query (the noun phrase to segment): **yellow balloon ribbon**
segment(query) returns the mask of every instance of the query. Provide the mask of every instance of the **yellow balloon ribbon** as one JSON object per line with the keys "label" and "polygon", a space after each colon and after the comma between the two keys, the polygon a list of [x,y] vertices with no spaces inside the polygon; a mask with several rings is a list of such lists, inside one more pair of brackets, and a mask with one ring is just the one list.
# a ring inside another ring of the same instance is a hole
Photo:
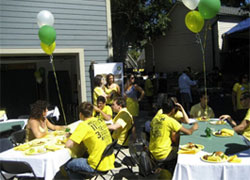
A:
{"label": "yellow balloon ribbon", "polygon": [[204,25],[204,20],[200,13],[197,11],[190,11],[185,17],[185,23],[188,29],[193,32],[196,33],[200,32],[202,29]]}
{"label": "yellow balloon ribbon", "polygon": [[41,41],[40,45],[43,50],[46,54],[51,55],[54,51],[56,46],[56,42],[54,42],[50,45],[45,44],[42,42]]}

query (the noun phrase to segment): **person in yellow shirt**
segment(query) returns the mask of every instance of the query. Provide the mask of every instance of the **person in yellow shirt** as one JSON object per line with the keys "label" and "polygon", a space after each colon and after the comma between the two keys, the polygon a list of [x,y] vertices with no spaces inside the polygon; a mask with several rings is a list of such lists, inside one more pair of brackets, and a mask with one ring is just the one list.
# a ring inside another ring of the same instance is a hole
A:
{"label": "person in yellow shirt", "polygon": [[229,123],[230,123],[236,133],[243,135],[241,136],[245,143],[249,146],[250,146],[250,93],[248,92],[246,92],[242,94],[240,100],[241,104],[243,107],[248,108],[248,110],[245,116],[245,117],[239,125],[237,125],[235,121],[232,119],[230,115],[221,115],[218,119],[225,120],[227,119]]}
{"label": "person in yellow shirt", "polygon": [[134,122],[133,123],[133,118],[131,114],[128,111],[126,107],[126,102],[124,98],[120,97],[117,97],[113,102],[112,107],[113,111],[117,113],[113,120],[113,124],[112,125],[108,125],[108,128],[113,131],[112,138],[116,140],[117,138],[117,146],[127,146],[129,137],[125,143],[125,139],[128,135],[128,132],[132,126]]}
{"label": "person in yellow shirt", "polygon": [[215,115],[214,114],[213,109],[209,106],[208,105],[209,96],[204,93],[206,92],[202,92],[201,94],[200,92],[200,102],[192,106],[190,112],[190,117],[193,118],[214,118]]}
{"label": "person in yellow shirt", "polygon": [[157,161],[164,163],[171,160],[176,159],[177,155],[177,147],[173,146],[172,145],[172,141],[171,137],[172,133],[182,132],[185,134],[191,135],[194,131],[198,129],[198,124],[196,123],[189,129],[184,128],[176,119],[172,118],[172,116],[176,113],[175,110],[175,105],[172,99],[168,98],[164,99],[162,107],[163,113],[158,115],[154,118],[153,119],[151,123],[150,138],[149,145],[149,149],[152,154]]}
{"label": "person in yellow shirt", "polygon": [[93,93],[93,104],[96,105],[97,105],[97,100],[98,96],[105,96],[103,97],[107,98],[107,95],[104,90],[104,79],[102,75],[96,75],[94,79],[94,83],[95,87]]}
{"label": "person in yellow shirt", "polygon": [[100,95],[97,99],[97,106],[94,106],[94,111],[93,116],[96,117],[101,120],[108,121],[112,119],[113,114],[112,110],[110,106],[106,105],[106,101],[105,97],[101,96]]}
{"label": "person in yellow shirt", "polygon": [[112,105],[113,100],[117,97],[121,95],[121,93],[120,86],[116,83],[114,81],[114,75],[110,73],[110,75],[109,73],[106,77],[106,85],[104,86],[105,92],[108,95],[107,102],[108,105]]}
{"label": "person in yellow shirt", "polygon": [[240,101],[241,94],[245,92],[250,92],[250,86],[248,74],[244,73],[242,73],[239,77],[239,82],[236,82],[233,87],[232,93],[232,97],[233,109],[235,114],[234,118],[235,118],[237,124],[241,123],[240,122],[239,120],[242,120],[247,111],[247,109],[243,107]]}
{"label": "person in yellow shirt", "polygon": [[[70,179],[82,179],[85,177],[81,174],[77,173],[77,171],[95,172],[94,171],[101,158],[103,152],[108,144],[112,143],[112,139],[109,131],[104,121],[98,119],[92,116],[93,112],[93,105],[88,102],[82,102],[79,107],[79,115],[82,120],[77,127],[70,137],[65,146],[68,148],[72,148],[76,145],[82,142],[87,149],[89,155],[87,159],[85,158],[78,158],[72,159],[64,166]],[[114,168],[114,164],[115,158],[113,153],[112,155],[105,157],[100,164],[97,170],[104,172]]]}

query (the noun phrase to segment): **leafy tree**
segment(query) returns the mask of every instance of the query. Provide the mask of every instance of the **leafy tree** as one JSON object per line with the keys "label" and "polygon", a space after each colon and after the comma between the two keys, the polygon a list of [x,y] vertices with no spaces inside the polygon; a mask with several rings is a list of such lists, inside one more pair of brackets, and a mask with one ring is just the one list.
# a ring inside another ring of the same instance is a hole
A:
{"label": "leafy tree", "polygon": [[129,46],[137,50],[141,48],[149,41],[151,41],[160,36],[164,35],[169,25],[170,20],[167,15],[172,6],[171,0],[112,0],[111,2],[112,22],[114,57],[113,56],[114,61],[124,61]]}

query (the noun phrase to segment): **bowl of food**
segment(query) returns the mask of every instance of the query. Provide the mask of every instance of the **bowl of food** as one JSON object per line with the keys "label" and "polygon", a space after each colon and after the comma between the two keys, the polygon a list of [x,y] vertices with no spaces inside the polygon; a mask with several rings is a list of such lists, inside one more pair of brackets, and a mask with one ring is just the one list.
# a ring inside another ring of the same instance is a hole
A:
{"label": "bowl of food", "polygon": [[202,156],[201,159],[202,161],[206,162],[219,163],[226,162],[228,160],[228,156],[223,153],[224,152],[218,151],[216,152],[215,152],[211,154],[207,154]]}

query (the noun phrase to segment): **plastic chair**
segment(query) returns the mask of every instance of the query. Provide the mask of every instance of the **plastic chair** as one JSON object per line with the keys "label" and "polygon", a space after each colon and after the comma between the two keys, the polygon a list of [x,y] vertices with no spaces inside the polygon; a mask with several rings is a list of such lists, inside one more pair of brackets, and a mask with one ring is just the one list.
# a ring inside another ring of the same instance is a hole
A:
{"label": "plastic chair", "polygon": [[12,133],[10,137],[11,140],[14,145],[16,146],[25,142],[26,132],[26,131],[27,130],[23,129]]}
{"label": "plastic chair", "polygon": [[0,153],[12,148],[13,148],[13,145],[10,139],[6,138],[1,138],[0,141]]}
{"label": "plastic chair", "polygon": [[94,171],[95,172],[90,173],[92,172],[80,171],[78,171],[78,173],[91,176],[94,177],[92,176],[96,176],[95,179],[96,180],[98,176],[100,176],[105,180],[104,176],[102,176],[106,174],[110,171],[112,174],[113,177],[114,175],[114,174],[112,170],[106,171],[99,171],[97,170],[99,166],[104,158],[113,154],[115,145],[117,144],[117,140],[114,141],[106,147],[102,154],[101,158],[96,167]]}
{"label": "plastic chair", "polygon": [[[35,174],[32,168],[27,162],[21,161],[12,161],[0,160],[0,173],[5,180],[7,180],[6,176],[3,174],[8,173],[17,175],[21,174],[28,173],[32,174],[35,179],[38,179]],[[23,175],[25,176],[17,176],[20,177],[31,177],[27,175]],[[16,175],[15,177],[17,177]]]}

